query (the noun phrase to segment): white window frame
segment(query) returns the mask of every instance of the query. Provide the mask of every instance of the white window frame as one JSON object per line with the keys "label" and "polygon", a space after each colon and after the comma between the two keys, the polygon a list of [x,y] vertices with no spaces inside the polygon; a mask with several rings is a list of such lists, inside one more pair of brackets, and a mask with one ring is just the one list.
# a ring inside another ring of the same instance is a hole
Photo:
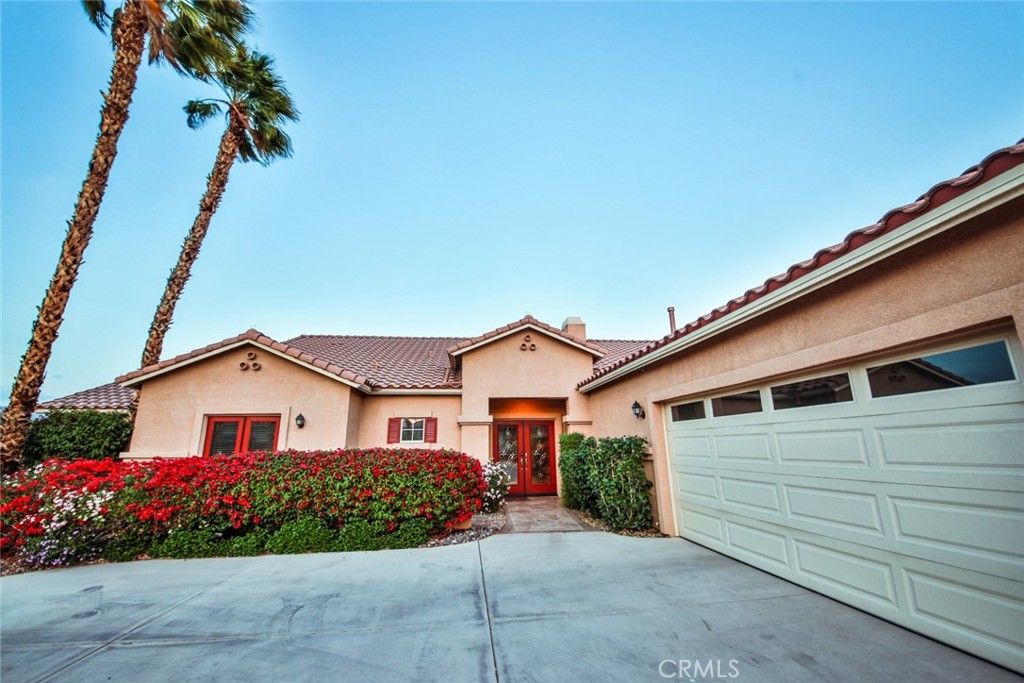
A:
{"label": "white window frame", "polygon": [[[425,443],[426,429],[426,418],[401,418],[399,437],[399,443]],[[418,430],[419,438],[405,438],[408,431],[410,437],[415,437]]]}

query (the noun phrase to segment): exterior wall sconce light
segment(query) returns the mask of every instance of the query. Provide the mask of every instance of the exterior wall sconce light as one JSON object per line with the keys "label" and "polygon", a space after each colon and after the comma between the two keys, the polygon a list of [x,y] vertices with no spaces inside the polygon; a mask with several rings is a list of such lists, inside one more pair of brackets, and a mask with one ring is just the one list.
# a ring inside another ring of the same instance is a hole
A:
{"label": "exterior wall sconce light", "polygon": [[632,412],[637,419],[645,419],[645,412],[642,406],[638,401],[634,401],[631,408]]}
{"label": "exterior wall sconce light", "polygon": [[295,423],[298,429],[302,429],[305,425],[306,421],[304,417],[300,412],[295,418]]}

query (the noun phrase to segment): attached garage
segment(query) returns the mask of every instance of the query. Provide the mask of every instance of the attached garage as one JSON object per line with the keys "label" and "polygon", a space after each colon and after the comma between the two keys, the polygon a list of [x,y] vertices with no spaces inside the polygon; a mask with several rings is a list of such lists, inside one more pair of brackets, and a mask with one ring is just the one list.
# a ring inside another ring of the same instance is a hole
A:
{"label": "attached garage", "polygon": [[679,535],[904,626],[1019,670],[1024,667],[1024,386],[1021,382],[1024,355],[1011,327],[999,331],[814,372],[667,403],[663,412],[670,466],[672,506]]}
{"label": "attached garage", "polygon": [[601,369],[579,387],[590,399],[596,437],[636,433],[649,438],[660,528],[1024,674],[1024,298],[1024,141],[991,155],[956,178],[938,184],[912,203],[886,213],[882,218],[680,328],[670,313],[670,334],[641,351]]}

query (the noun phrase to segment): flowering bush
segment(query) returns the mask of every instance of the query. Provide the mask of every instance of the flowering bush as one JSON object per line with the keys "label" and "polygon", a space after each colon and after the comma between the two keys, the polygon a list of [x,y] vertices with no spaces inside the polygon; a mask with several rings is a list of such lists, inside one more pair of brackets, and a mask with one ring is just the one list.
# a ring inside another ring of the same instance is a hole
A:
{"label": "flowering bush", "polygon": [[490,462],[482,465],[482,474],[487,484],[487,489],[483,494],[482,511],[486,513],[495,513],[500,509],[507,495],[510,476],[503,466],[498,463]]}
{"label": "flowering bush", "polygon": [[442,533],[480,510],[489,487],[478,461],[464,454],[445,450],[371,449],[365,450],[256,452],[237,455],[139,461],[48,461],[3,480],[0,504],[0,551],[32,566],[68,565],[103,557],[126,560],[150,550],[163,555],[258,554],[282,527],[316,524],[345,536],[346,525],[373,529],[385,538],[378,547],[406,547],[425,533]]}

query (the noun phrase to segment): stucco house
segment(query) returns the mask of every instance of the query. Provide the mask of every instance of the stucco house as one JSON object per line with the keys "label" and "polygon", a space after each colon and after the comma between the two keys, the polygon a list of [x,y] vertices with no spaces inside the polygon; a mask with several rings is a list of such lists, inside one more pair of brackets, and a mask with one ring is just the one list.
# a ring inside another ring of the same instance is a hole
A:
{"label": "stucco house", "polygon": [[596,436],[641,435],[651,441],[651,463],[660,528],[1018,671],[1024,671],[1024,191],[1024,141],[993,153],[958,177],[938,184],[917,199],[698,319],[654,341],[589,340],[582,322],[571,317],[559,329],[528,317],[472,339],[303,336],[280,343],[254,330],[116,379],[119,387],[141,391],[136,431],[126,457],[179,456],[261,447],[306,448],[429,443],[508,463],[517,478],[515,493],[542,494],[558,490],[556,435],[573,430]]}

